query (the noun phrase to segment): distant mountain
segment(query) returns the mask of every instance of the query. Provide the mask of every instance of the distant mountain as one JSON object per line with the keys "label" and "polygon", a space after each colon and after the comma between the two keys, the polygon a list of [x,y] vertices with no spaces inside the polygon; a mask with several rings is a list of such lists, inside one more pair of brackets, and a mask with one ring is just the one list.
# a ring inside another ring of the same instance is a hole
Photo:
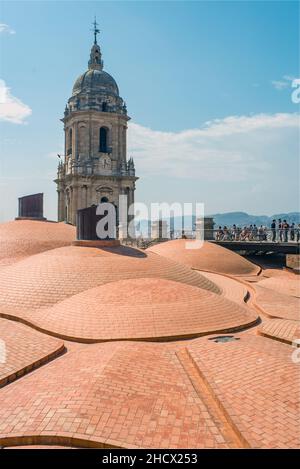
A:
{"label": "distant mountain", "polygon": [[235,224],[239,226],[244,226],[252,224],[270,226],[273,219],[279,220],[279,218],[284,219],[290,224],[294,222],[296,224],[300,223],[300,212],[295,212],[275,214],[271,216],[261,215],[250,215],[244,212],[229,212],[221,214],[220,213],[211,215],[214,219],[215,225],[219,225],[224,226],[224,225],[231,226]]}
{"label": "distant mountain", "polygon": [[[269,227],[274,219],[278,220],[279,218],[284,219],[290,224],[294,222],[296,224],[300,223],[300,212],[294,212],[275,214],[271,216],[261,215],[253,215],[243,212],[229,212],[227,213],[220,213],[209,215],[209,217],[213,217],[215,225],[215,229],[219,226],[227,226],[229,227],[235,224],[240,227],[256,224],[258,226],[262,225]],[[196,217],[194,216],[184,217],[184,226],[185,230],[191,230],[195,225]],[[149,225],[148,220],[141,220],[139,223],[139,229],[145,236],[148,231]],[[173,225],[175,230],[181,230],[182,226],[182,217],[175,217],[171,223],[171,227]],[[170,223],[168,219],[168,224],[170,227]]]}

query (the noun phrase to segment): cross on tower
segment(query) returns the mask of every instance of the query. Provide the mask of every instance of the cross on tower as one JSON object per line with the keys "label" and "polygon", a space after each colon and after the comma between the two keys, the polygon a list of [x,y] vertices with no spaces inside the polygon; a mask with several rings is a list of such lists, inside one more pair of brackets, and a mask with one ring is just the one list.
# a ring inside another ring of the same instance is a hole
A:
{"label": "cross on tower", "polygon": [[92,22],[93,26],[94,40],[94,44],[97,44],[97,34],[101,33],[100,32],[100,29],[98,29],[98,24],[96,20],[96,16],[95,16],[93,24]]}

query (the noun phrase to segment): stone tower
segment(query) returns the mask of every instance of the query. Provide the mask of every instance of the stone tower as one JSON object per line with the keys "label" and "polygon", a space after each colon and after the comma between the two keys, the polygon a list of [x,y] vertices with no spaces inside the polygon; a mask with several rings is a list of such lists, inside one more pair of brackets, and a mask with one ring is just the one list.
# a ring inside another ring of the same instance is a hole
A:
{"label": "stone tower", "polygon": [[134,163],[132,157],[127,161],[126,141],[127,125],[129,119],[125,103],[120,96],[118,87],[111,75],[104,71],[101,50],[97,42],[98,28],[95,20],[94,25],[94,42],[92,46],[88,66],[88,70],[78,77],[74,84],[72,94],[66,106],[63,119],[65,136],[65,155],[58,165],[58,172],[56,181],[58,196],[58,220],[76,224],[76,216],[77,210],[102,202],[112,202],[118,209],[119,203],[119,195],[126,194],[128,205],[133,204],[136,177]]}

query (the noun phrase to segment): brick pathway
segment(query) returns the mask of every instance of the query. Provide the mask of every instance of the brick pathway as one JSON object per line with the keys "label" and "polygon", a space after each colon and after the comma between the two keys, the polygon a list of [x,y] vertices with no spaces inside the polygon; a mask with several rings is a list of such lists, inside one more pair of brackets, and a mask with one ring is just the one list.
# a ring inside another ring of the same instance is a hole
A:
{"label": "brick pathway", "polygon": [[264,448],[300,448],[299,410],[300,396],[300,380],[299,365],[292,362],[292,348],[288,345],[262,337],[249,334],[241,334],[240,340],[224,343],[216,343],[206,338],[194,340],[187,348],[188,352],[201,373],[211,388],[215,396],[227,413],[232,422],[251,447]]}
{"label": "brick pathway", "polygon": [[1,342],[0,347],[0,387],[8,383],[25,374],[62,353],[64,349],[63,342],[35,331],[28,327],[5,319],[0,319],[0,338]]}
{"label": "brick pathway", "polygon": [[210,242],[204,242],[203,246],[199,249],[186,249],[186,243],[190,240],[181,239],[177,239],[154,245],[147,250],[175,260],[191,267],[197,270],[204,270],[213,272],[239,276],[257,275],[262,269],[234,252]]}
{"label": "brick pathway", "polygon": [[221,331],[238,330],[246,326],[253,325],[258,319],[257,315],[244,305],[240,305],[212,292],[181,283],[163,279],[132,279],[113,282],[93,288],[65,300],[48,309],[27,311],[20,310],[11,312],[6,308],[0,306],[0,312],[8,317],[19,318],[42,331],[51,333],[65,339],[90,342],[111,340],[132,339],[144,339],[181,338],[188,336],[196,336]]}

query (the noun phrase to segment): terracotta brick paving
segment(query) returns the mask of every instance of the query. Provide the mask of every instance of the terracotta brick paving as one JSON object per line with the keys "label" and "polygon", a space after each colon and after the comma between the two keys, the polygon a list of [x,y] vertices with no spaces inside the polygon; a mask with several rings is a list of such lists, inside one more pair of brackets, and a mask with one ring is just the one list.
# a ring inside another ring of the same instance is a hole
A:
{"label": "terracotta brick paving", "polygon": [[209,272],[202,271],[201,274],[206,277],[217,285],[218,285],[221,291],[223,296],[230,300],[240,304],[244,304],[249,292],[249,290],[245,284],[238,281],[227,276]]}
{"label": "terracotta brick paving", "polygon": [[100,249],[85,247],[70,246],[52,250],[36,255],[0,270],[0,305],[26,309],[37,309],[49,306],[90,288],[110,282],[124,279],[150,277],[164,278],[199,287],[219,293],[219,288],[209,280],[185,266],[152,253],[145,253],[138,250],[121,246],[117,248],[104,248]]}
{"label": "terracotta brick paving", "polygon": [[0,387],[10,382],[62,353],[64,349],[64,345],[62,341],[53,338],[35,331],[28,327],[5,319],[0,319],[0,339],[5,345],[5,357],[0,356]]}
{"label": "terracotta brick paving", "polygon": [[283,341],[291,344],[296,339],[300,339],[300,322],[292,320],[280,319],[273,319],[265,321],[258,329],[259,334],[264,335],[268,337]]}
{"label": "terracotta brick paving", "polygon": [[186,249],[186,239],[176,239],[151,246],[147,251],[151,251],[189,266],[197,270],[204,270],[213,272],[239,276],[256,275],[261,271],[261,268],[234,252],[210,242],[204,242],[203,246],[199,249]]}
{"label": "terracotta brick paving", "polygon": [[0,267],[11,264],[29,256],[51,249],[57,248],[63,246],[70,245],[75,238],[75,227],[62,223],[58,223],[43,221],[20,220],[0,223]]}
{"label": "terracotta brick paving", "polygon": [[190,447],[209,448],[223,448],[228,446],[223,436],[185,372],[175,353],[176,349],[175,345],[113,342],[114,343],[89,345],[61,357],[20,380],[0,390],[0,445],[7,446],[23,445],[27,434],[29,444],[36,444],[31,442],[33,436],[41,438],[40,444],[56,444],[59,438],[61,444],[68,445],[75,442],[80,446],[90,445],[115,447],[172,448]]}
{"label": "terracotta brick paving", "polygon": [[65,339],[90,342],[95,341],[130,339],[158,339],[176,337],[195,336],[220,331],[236,330],[254,323],[259,319],[257,315],[244,305],[240,305],[209,291],[188,285],[164,279],[132,279],[114,282],[94,288],[73,296],[55,305],[51,308],[40,310],[11,312],[11,317],[8,309],[0,308],[0,315],[4,314],[8,317],[19,318],[42,331],[48,332]]}
{"label": "terracotta brick paving", "polygon": [[261,276],[263,277],[270,278],[279,278],[290,279],[294,280],[297,279],[296,274],[288,270],[284,269],[263,269]]}
{"label": "terracotta brick paving", "polygon": [[286,277],[278,278],[274,277],[265,279],[259,282],[258,286],[262,287],[267,288],[273,292],[273,291],[294,297],[300,298],[300,276],[296,275],[292,277]]}
{"label": "terracotta brick paving", "polygon": [[41,450],[39,449],[44,449],[48,450],[53,449],[76,449],[76,448],[65,446],[47,445],[28,445],[24,446],[20,445],[21,446],[13,446],[2,448],[7,450],[12,449],[26,449],[30,450],[35,449]]}
{"label": "terracotta brick paving", "polygon": [[259,286],[264,282],[259,282],[261,283],[255,285],[255,292],[256,290],[255,300],[259,306],[264,312],[267,316],[275,318],[289,319],[294,320],[300,320],[300,299],[296,297],[290,296],[281,292],[282,291],[276,291],[269,288]]}
{"label": "terracotta brick paving", "polygon": [[264,448],[300,448],[299,404],[300,398],[300,378],[299,365],[292,362],[292,348],[288,345],[262,337],[246,334],[236,335],[240,340],[224,343],[216,343],[206,338],[196,339],[187,348],[188,352],[204,378],[209,384],[215,396],[227,412],[234,425],[239,429],[241,435],[247,440],[251,447]]}
{"label": "terracotta brick paving", "polygon": [[[18,380],[0,389],[0,446],[52,447],[94,447],[231,448],[248,447],[271,448],[300,447],[299,405],[300,383],[299,365],[294,364],[291,359],[293,348],[278,341],[291,342],[299,333],[299,280],[292,275],[265,271],[258,276],[260,268],[234,253],[207,242],[201,250],[183,250],[185,240],[170,241],[156,246],[145,252],[123,246],[111,248],[55,247],[69,243],[69,236],[74,236],[74,227],[55,223],[17,221],[0,225],[0,315],[27,322],[36,327],[68,339],[92,341],[124,339],[181,339],[185,336],[228,330],[252,323],[257,319],[254,309],[255,301],[265,316],[284,318],[264,321],[258,329],[236,335],[241,340],[219,344],[205,338],[167,343],[117,342],[89,345],[66,341],[68,352]],[[0,337],[6,341],[9,359],[5,365],[0,363],[0,385],[44,363],[63,351],[63,342],[14,321],[0,319]],[[232,275],[251,282],[249,307],[243,304],[248,287],[225,275]],[[190,268],[224,273],[199,272]]]}

